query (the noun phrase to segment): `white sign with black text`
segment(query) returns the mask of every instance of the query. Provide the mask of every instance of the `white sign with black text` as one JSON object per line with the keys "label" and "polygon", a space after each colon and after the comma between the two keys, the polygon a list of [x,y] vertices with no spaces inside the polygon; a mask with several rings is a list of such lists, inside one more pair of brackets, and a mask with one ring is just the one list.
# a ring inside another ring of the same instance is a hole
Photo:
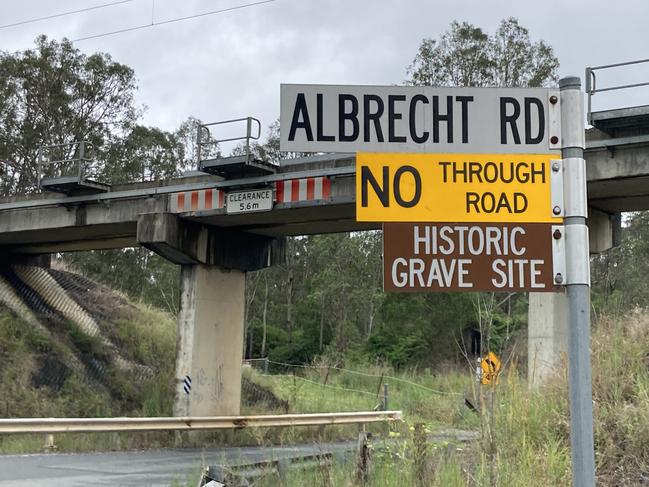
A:
{"label": "white sign with black text", "polygon": [[281,84],[280,125],[281,129],[280,146],[281,151],[312,152],[468,153],[546,154],[560,149],[561,124],[559,90],[544,88],[450,88],[423,86],[362,86]]}
{"label": "white sign with black text", "polygon": [[230,214],[235,213],[243,213],[265,211],[272,210],[273,204],[273,189],[260,189],[232,192],[227,193],[226,198],[226,213]]}

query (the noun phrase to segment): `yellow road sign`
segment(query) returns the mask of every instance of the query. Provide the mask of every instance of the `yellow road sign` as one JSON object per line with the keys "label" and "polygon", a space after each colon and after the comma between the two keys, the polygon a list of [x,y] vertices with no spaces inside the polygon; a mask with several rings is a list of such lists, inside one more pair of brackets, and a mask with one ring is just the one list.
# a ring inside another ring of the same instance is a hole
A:
{"label": "yellow road sign", "polygon": [[551,188],[553,154],[423,154],[358,153],[356,157],[356,221],[407,222],[469,222],[562,223],[561,208],[553,203]]}
{"label": "yellow road sign", "polygon": [[499,380],[498,376],[501,368],[501,362],[494,352],[489,352],[486,357],[482,358],[480,365],[482,370],[481,383],[484,385],[498,384]]}

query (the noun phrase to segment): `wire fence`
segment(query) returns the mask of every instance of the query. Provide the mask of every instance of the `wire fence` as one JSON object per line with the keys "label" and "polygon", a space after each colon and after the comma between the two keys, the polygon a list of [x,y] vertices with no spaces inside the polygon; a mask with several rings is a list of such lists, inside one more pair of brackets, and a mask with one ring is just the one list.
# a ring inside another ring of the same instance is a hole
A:
{"label": "wire fence", "polygon": [[293,412],[321,412],[327,410],[386,410],[394,408],[425,411],[434,408],[449,408],[461,403],[466,394],[462,389],[470,384],[471,378],[467,373],[462,383],[440,383],[440,387],[434,387],[435,376],[423,374],[418,378],[421,382],[415,380],[411,377],[396,375],[387,369],[383,372],[355,370],[333,365],[319,364],[291,364],[263,358],[246,360],[245,365],[254,371],[255,381],[270,389],[284,401],[287,408]]}

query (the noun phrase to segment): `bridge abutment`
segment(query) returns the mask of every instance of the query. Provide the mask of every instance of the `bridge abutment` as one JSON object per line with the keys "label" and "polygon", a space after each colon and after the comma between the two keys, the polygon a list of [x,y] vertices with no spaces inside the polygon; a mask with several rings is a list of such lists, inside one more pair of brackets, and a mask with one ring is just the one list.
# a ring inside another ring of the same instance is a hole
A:
{"label": "bridge abutment", "polygon": [[174,416],[205,416],[238,415],[240,411],[242,361],[244,334],[245,289],[245,273],[238,270],[225,270],[215,266],[198,264],[181,266],[181,308],[178,319],[178,346],[176,364],[176,393],[174,409]]}

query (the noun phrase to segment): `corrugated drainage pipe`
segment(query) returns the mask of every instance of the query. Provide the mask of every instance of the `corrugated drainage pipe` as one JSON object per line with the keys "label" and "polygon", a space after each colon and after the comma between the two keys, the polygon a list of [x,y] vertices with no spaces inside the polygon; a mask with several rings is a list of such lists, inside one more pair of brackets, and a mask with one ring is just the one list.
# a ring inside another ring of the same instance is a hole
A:
{"label": "corrugated drainage pipe", "polygon": [[99,327],[95,320],[79,304],[75,302],[50,274],[44,268],[29,266],[14,266],[13,269],[20,279],[33,289],[53,308],[59,312],[66,318],[77,325],[82,332],[88,336],[99,339],[104,346],[109,350],[113,363],[121,370],[131,373],[139,380],[149,377],[153,374],[153,368],[132,362],[121,357],[115,345],[102,335]]}
{"label": "corrugated drainage pipe", "polygon": [[35,291],[53,308],[60,312],[63,316],[76,324],[81,330],[85,334],[91,337],[102,338],[100,329],[94,319],[72,299],[68,296],[66,292],[44,268],[28,266],[14,266],[13,269],[20,279],[22,280]]}
{"label": "corrugated drainage pipe", "polygon": [[[9,283],[0,275],[0,303],[4,304],[8,308],[24,321],[34,328],[37,332],[52,342],[57,342],[56,338],[52,335],[48,328],[42,324]],[[85,379],[86,377],[86,369],[80,360],[64,344],[59,350],[63,356],[63,362],[65,365]]]}

